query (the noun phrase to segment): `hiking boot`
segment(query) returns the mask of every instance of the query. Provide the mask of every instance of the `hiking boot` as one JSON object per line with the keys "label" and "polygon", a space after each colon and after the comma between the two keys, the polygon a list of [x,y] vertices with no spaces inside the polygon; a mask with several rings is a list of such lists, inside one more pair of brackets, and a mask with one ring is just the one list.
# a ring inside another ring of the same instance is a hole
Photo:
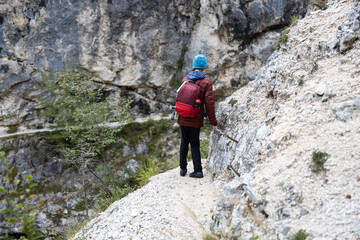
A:
{"label": "hiking boot", "polygon": [[203,172],[202,171],[200,172],[193,172],[189,174],[189,177],[196,178],[203,178]]}
{"label": "hiking boot", "polygon": [[180,167],[180,176],[185,176],[187,172],[187,169],[181,169]]}

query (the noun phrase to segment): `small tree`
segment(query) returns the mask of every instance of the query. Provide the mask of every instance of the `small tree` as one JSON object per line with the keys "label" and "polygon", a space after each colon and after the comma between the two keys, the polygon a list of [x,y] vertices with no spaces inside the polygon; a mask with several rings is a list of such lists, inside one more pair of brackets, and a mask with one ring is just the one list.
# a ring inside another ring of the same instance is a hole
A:
{"label": "small tree", "polygon": [[[65,159],[59,161],[71,163],[78,167],[83,177],[83,182],[85,198],[85,205],[87,205],[86,190],[85,186],[88,179],[87,174],[90,173],[100,185],[105,192],[112,196],[116,195],[117,184],[115,179],[115,175],[111,168],[108,164],[105,153],[106,148],[116,142],[116,134],[119,132],[126,121],[126,115],[130,105],[130,101],[118,100],[108,96],[102,87],[94,82],[90,73],[79,71],[70,71],[72,72],[57,73],[44,76],[43,80],[39,85],[41,89],[47,93],[43,99],[42,104],[44,108],[43,115],[54,119],[59,129],[63,129],[67,140],[70,144],[60,149]],[[99,163],[103,164],[113,180],[110,188],[104,178],[96,172],[96,167]]]}

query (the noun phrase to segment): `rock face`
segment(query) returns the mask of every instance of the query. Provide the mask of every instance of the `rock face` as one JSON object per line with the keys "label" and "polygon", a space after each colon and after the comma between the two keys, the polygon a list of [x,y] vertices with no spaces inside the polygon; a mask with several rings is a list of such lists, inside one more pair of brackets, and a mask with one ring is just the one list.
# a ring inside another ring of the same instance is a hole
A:
{"label": "rock face", "polygon": [[[99,182],[91,172],[87,171],[85,176],[81,174],[79,167],[66,161],[56,161],[64,158],[61,152],[62,146],[68,146],[69,142],[65,138],[62,131],[56,131],[49,129],[40,129],[40,132],[28,132],[0,138],[1,151],[7,152],[5,157],[8,161],[8,168],[14,168],[11,178],[24,180],[28,175],[32,175],[32,183],[39,184],[29,193],[37,195],[31,201],[36,204],[43,197],[42,204],[36,208],[39,212],[35,219],[36,230],[48,236],[52,233],[62,234],[69,227],[73,227],[86,219],[94,217],[95,212],[99,211],[99,206],[106,206],[108,197],[101,189]],[[109,167],[114,174],[115,180],[118,184],[118,196],[126,195],[136,187],[135,175],[144,167],[144,159],[151,161],[156,157],[161,159],[163,165],[168,168],[174,164],[174,158],[178,159],[173,149],[179,145],[179,135],[178,126],[169,120],[159,118],[158,121],[153,120],[139,123],[133,122],[124,127],[125,132],[120,132],[115,143],[104,152]],[[0,213],[0,235],[22,233],[20,225],[6,224],[6,214]],[[103,164],[93,164],[96,174],[105,182],[109,173]],[[1,168],[3,163],[0,163],[0,185],[7,190],[12,190],[13,184],[2,177],[9,175]],[[0,192],[0,212],[8,207],[3,201],[4,195]],[[85,178],[88,184],[85,201],[83,183]],[[20,183],[17,190],[21,193],[25,191]],[[14,197],[14,201],[18,203],[19,199]],[[112,183],[106,182],[111,188]],[[85,212],[88,207],[88,214]]]}
{"label": "rock face", "polygon": [[[359,157],[360,147],[357,141],[360,137],[359,76],[358,72],[360,61],[359,21],[360,5],[346,1],[330,1],[326,10],[310,11],[306,17],[290,27],[287,43],[271,55],[267,63],[250,83],[219,104],[219,127],[233,138],[239,140],[239,145],[216,133],[212,134],[210,146],[213,146],[208,161],[208,165],[222,189],[225,198],[235,199],[241,203],[237,204],[221,199],[217,200],[214,210],[212,226],[215,233],[223,233],[247,239],[257,235],[262,239],[289,239],[302,228],[311,239],[360,239],[359,224],[360,199],[358,195],[360,161]],[[249,197],[242,195],[243,191],[239,187],[240,183],[225,167],[230,163],[241,175],[241,181],[247,185],[258,199],[262,200],[269,218],[265,218],[255,207],[248,205]],[[319,173],[312,172],[314,155],[318,151],[329,155],[323,166],[325,170]]]}
{"label": "rock face", "polygon": [[[43,204],[38,207],[39,214],[35,217],[36,228],[41,230],[45,234],[49,234],[52,232],[60,233],[63,227],[69,224],[69,218],[75,222],[80,221],[86,218],[86,214],[83,208],[82,202],[80,178],[74,167],[64,163],[54,161],[52,157],[60,157],[60,153],[50,146],[49,142],[45,141],[43,137],[37,136],[21,136],[14,138],[0,140],[0,145],[8,150],[7,158],[9,162],[9,167],[15,167],[16,179],[24,180],[29,175],[33,175],[32,182],[39,185],[32,193],[36,194],[36,198],[32,198],[32,202],[37,203],[42,198]],[[0,214],[0,235],[22,233],[18,225],[11,225],[7,224],[4,218],[4,214]],[[4,182],[1,176],[0,185],[8,188],[8,182]],[[0,211],[8,207],[3,203],[0,207]],[[3,169],[0,169],[0,175],[4,174]],[[13,200],[17,202],[18,198]]]}
{"label": "rock face", "polygon": [[240,86],[249,80],[254,78],[256,70],[265,62],[272,52],[278,35],[277,30],[289,23],[290,16],[295,15],[303,16],[306,12],[308,1],[293,0],[281,1],[221,1],[205,0],[190,1],[174,0],[141,2],[133,0],[70,1],[62,2],[41,0],[31,1],[20,0],[0,3],[0,125],[5,132],[8,125],[15,124],[35,126],[41,121],[38,116],[38,100],[41,93],[36,88],[36,82],[42,79],[42,73],[52,71],[61,71],[67,68],[80,67],[93,72],[97,81],[103,84],[111,91],[120,92],[120,95],[134,100],[132,107],[138,113],[146,114],[167,111],[167,105],[173,103],[174,91],[178,80],[190,70],[192,57],[200,52],[207,55],[209,62],[207,73],[214,81],[216,89]]}

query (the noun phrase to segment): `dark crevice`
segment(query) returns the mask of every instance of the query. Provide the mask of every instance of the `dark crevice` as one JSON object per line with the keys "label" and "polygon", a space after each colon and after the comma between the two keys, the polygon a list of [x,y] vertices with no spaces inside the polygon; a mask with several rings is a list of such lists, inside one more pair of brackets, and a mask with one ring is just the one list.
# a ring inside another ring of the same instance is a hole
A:
{"label": "dark crevice", "polygon": [[[0,65],[0,73],[7,73],[9,69],[9,66],[6,64],[2,65]],[[1,48],[0,50],[2,50]]]}
{"label": "dark crevice", "polygon": [[17,233],[8,233],[5,238],[5,235],[1,235],[0,234],[0,239],[2,239],[1,237],[4,237],[4,239],[21,239],[21,237],[25,237],[25,234]]}
{"label": "dark crevice", "polygon": [[10,88],[6,91],[9,93],[13,91],[15,88],[16,90],[16,87],[24,83],[31,81],[31,79],[26,79],[28,80],[25,80],[17,82],[10,86]]}
{"label": "dark crevice", "polygon": [[282,31],[285,27],[289,26],[285,24],[278,24],[280,25],[276,25],[265,28],[262,32],[256,33],[250,36],[247,36],[244,40],[244,46],[248,45],[250,43],[255,39],[259,37],[265,33],[271,31]]}
{"label": "dark crevice", "polygon": [[39,2],[39,6],[42,7],[46,7],[46,0],[42,0]]}

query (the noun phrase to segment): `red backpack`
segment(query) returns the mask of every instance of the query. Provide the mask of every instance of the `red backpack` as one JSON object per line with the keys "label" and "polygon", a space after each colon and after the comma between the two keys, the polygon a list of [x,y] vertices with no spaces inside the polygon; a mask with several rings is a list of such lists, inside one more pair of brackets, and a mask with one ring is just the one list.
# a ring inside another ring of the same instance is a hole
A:
{"label": "red backpack", "polygon": [[200,79],[195,82],[190,81],[187,77],[187,79],[179,88],[177,91],[176,103],[175,108],[176,106],[176,111],[179,116],[194,118],[196,116],[200,109],[200,94],[201,90],[199,85],[202,79]]}

